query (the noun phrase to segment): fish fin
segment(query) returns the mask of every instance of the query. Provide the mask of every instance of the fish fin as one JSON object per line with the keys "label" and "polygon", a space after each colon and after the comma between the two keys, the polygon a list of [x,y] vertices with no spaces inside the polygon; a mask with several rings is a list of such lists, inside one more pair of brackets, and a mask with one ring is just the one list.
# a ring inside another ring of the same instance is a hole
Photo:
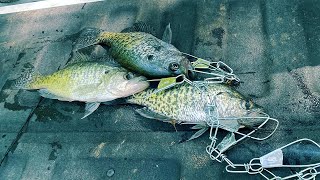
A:
{"label": "fish fin", "polygon": [[99,42],[98,38],[101,32],[103,32],[103,30],[95,28],[86,28],[81,31],[79,36],[74,46],[74,51],[77,51],[84,48],[94,45],[99,44]]}
{"label": "fish fin", "polygon": [[131,32],[143,32],[151,34],[155,36],[156,36],[156,32],[154,28],[150,25],[144,22],[140,21],[139,21],[135,23],[130,27],[126,28],[121,31],[122,33]]}
{"label": "fish fin", "polygon": [[172,120],[168,122],[171,124],[172,124],[176,132],[177,132],[176,123],[178,122],[176,120]]}
{"label": "fish fin", "polygon": [[42,76],[32,68],[27,68],[29,69],[25,69],[25,71],[22,76],[21,76],[14,82],[13,87],[15,89],[35,89],[31,87],[31,83],[32,83],[38,79],[38,78]]}
{"label": "fish fin", "polygon": [[194,126],[190,128],[196,130],[197,129],[201,129],[209,126],[205,123],[199,123],[201,124],[197,124]]}
{"label": "fish fin", "polygon": [[210,127],[204,127],[199,130],[188,139],[187,141],[189,141],[197,138],[204,134],[209,128]]}
{"label": "fish fin", "polygon": [[164,32],[162,38],[163,41],[168,43],[171,44],[172,38],[172,31],[170,26],[170,22],[166,27]]}
{"label": "fish fin", "polygon": [[74,52],[73,58],[64,66],[68,66],[76,63],[85,62],[89,62],[93,61],[91,57],[85,54],[78,52]]}
{"label": "fish fin", "polygon": [[56,99],[62,101],[71,101],[73,100],[69,99],[63,97],[57,96],[53,94],[46,89],[39,89],[38,91],[41,96],[45,98],[52,99]]}
{"label": "fish fin", "polygon": [[92,102],[90,103],[86,103],[85,108],[85,115],[80,119],[83,119],[90,115],[91,114],[99,107],[100,103],[96,102]]}
{"label": "fish fin", "polygon": [[235,134],[231,132],[227,134],[223,139],[216,147],[216,150],[217,148],[220,152],[221,153],[225,152],[227,150],[236,142],[235,135]]}
{"label": "fish fin", "polygon": [[138,114],[146,118],[151,119],[155,119],[166,122],[170,122],[171,120],[171,119],[167,117],[160,114],[156,113],[152,111],[148,108],[144,107],[145,108],[137,109],[136,111]]}

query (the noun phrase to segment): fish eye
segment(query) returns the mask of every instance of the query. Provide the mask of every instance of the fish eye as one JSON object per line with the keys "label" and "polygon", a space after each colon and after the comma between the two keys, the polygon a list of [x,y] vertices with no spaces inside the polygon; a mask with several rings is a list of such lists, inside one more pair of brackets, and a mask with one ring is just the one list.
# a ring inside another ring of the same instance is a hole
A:
{"label": "fish eye", "polygon": [[149,55],[147,56],[148,60],[151,60],[155,57],[153,55]]}
{"label": "fish eye", "polygon": [[248,99],[247,100],[243,100],[241,104],[242,108],[247,109],[245,110],[249,110],[252,109],[254,104],[253,104],[252,100]]}
{"label": "fish eye", "polygon": [[124,78],[127,80],[129,80],[133,78],[134,78],[134,74],[132,72],[128,72],[125,76]]}
{"label": "fish eye", "polygon": [[177,71],[179,68],[179,64],[177,63],[170,63],[169,65],[169,69],[172,71]]}

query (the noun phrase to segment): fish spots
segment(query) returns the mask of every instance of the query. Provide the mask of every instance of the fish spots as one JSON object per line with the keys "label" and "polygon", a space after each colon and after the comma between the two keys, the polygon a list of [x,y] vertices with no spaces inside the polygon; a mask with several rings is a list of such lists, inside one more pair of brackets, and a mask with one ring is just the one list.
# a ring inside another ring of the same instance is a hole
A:
{"label": "fish spots", "polygon": [[225,30],[221,27],[217,28],[216,28],[212,30],[213,37],[216,38],[217,38],[218,42],[217,40],[217,47],[218,45],[221,49],[222,47],[222,40],[224,36],[225,32]]}
{"label": "fish spots", "polygon": [[149,60],[153,60],[154,59],[154,55],[148,55],[147,58]]}

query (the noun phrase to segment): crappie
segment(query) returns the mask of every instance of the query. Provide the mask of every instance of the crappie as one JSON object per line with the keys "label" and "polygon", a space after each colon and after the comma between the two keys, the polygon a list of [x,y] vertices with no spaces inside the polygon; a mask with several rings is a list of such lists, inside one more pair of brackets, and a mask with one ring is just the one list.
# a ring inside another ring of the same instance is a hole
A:
{"label": "crappie", "polygon": [[63,101],[77,101],[86,102],[86,113],[83,118],[91,114],[95,110],[97,109],[101,102],[110,101],[119,98],[126,97],[146,89],[149,85],[144,76],[137,76],[123,68],[119,67],[114,67],[104,64],[96,62],[77,62],[79,63],[72,64],[52,74],[44,76],[33,73],[27,73],[19,79],[16,82],[15,86],[19,88],[30,90],[38,90],[41,96],[52,99],[57,99]]}
{"label": "crappie", "polygon": [[[217,112],[220,122],[224,129],[233,132],[242,127],[252,127],[260,124],[265,120],[259,119],[254,119],[254,117],[259,117],[264,116],[262,109],[251,101],[247,99],[231,87],[223,84],[209,84],[205,87],[199,88],[186,83],[154,94],[155,89],[148,89],[125,99],[128,103],[141,105],[146,107],[136,110],[139,114],[147,118],[156,119],[163,121],[170,122],[204,125],[212,119],[208,112],[209,105],[215,104],[217,109],[211,109],[211,112]],[[242,118],[240,117],[253,117],[251,118]]]}
{"label": "crappie", "polygon": [[122,66],[133,71],[145,76],[152,77],[160,77],[175,76],[180,74],[184,74],[188,76],[189,70],[192,67],[190,62],[185,55],[172,45],[157,38],[149,33],[141,32],[129,32],[125,33],[105,32],[104,31],[92,28],[88,28],[83,31],[75,45],[75,50],[77,50],[93,45],[99,44],[108,46],[112,57]]}

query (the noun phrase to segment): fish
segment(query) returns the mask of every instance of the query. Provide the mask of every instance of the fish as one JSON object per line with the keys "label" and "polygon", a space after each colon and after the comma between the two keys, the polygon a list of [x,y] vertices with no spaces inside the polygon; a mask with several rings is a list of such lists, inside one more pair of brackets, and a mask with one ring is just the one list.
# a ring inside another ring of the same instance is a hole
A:
{"label": "fish", "polygon": [[148,89],[129,97],[124,100],[128,103],[144,106],[144,107],[136,110],[137,113],[146,118],[159,120],[165,122],[173,123],[192,124],[196,125],[191,129],[200,129],[190,140],[199,137],[209,128],[207,122],[213,121],[212,115],[218,115],[220,128],[233,132],[245,127],[251,128],[261,124],[265,120],[254,117],[264,117],[265,115],[262,108],[249,99],[242,95],[233,88],[224,84],[208,84],[205,86],[197,86],[186,83],[184,83],[156,93],[157,89]]}
{"label": "fish", "polygon": [[182,74],[188,76],[192,75],[192,72],[188,70],[193,68],[189,60],[184,53],[180,52],[178,49],[168,42],[171,42],[171,31],[170,26],[165,31],[164,38],[167,42],[159,39],[151,34],[144,32],[105,32],[99,29],[93,28],[87,28],[80,34],[73,51],[79,51],[84,48],[94,45],[101,45],[109,48],[109,51],[112,57],[123,67],[147,77],[156,78],[175,76]]}
{"label": "fish", "polygon": [[15,82],[15,87],[20,89],[31,90],[38,90],[41,96],[50,99],[56,99],[62,101],[78,101],[86,103],[85,110],[85,114],[82,119],[94,112],[99,106],[101,102],[113,101],[114,99],[126,97],[144,90],[149,87],[149,83],[145,77],[133,73],[121,67],[116,67],[103,63],[88,60],[88,56],[80,54],[75,57],[80,60],[68,65],[62,69],[48,75],[41,75],[33,70],[28,71]]}
{"label": "fish", "polygon": [[[121,31],[122,33],[129,32],[143,32],[148,33],[154,36],[156,36],[156,30],[150,25],[142,21],[139,21],[135,23],[131,26],[126,28]],[[165,33],[164,34],[166,37]]]}

